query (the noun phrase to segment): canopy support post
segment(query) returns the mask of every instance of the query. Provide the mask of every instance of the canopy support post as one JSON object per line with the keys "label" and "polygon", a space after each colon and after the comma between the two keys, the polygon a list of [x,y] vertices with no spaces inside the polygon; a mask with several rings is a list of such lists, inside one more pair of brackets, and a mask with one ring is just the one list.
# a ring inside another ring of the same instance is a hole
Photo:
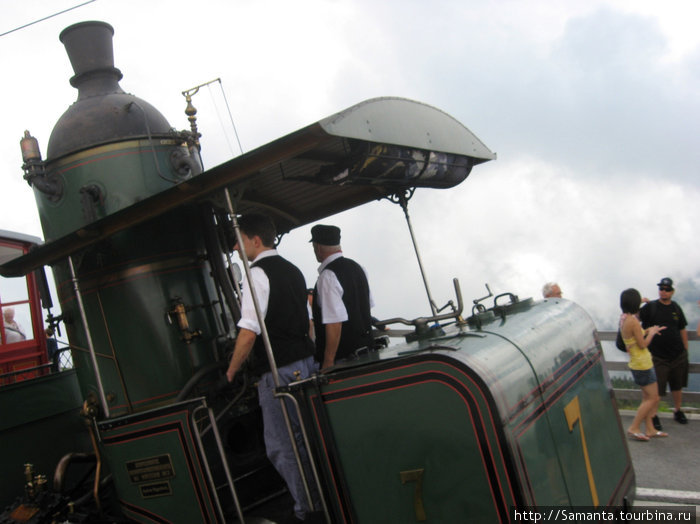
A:
{"label": "canopy support post", "polygon": [[388,197],[390,201],[399,204],[404,212],[410,235],[418,263],[420,271],[431,309],[432,316],[438,316],[438,309],[433,299],[419,251],[408,210],[408,201],[413,195],[415,188],[410,188],[401,193],[397,193]]}

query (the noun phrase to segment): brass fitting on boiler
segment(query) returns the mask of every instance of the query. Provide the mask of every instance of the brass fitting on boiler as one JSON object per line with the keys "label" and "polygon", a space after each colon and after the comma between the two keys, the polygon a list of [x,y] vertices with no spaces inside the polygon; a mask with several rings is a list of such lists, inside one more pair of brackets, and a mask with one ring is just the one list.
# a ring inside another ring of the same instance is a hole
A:
{"label": "brass fitting on boiler", "polygon": [[182,335],[182,339],[188,344],[192,342],[193,339],[198,337],[202,334],[201,330],[191,329],[188,322],[187,313],[189,310],[180,297],[176,297],[173,301],[173,305],[172,309],[168,311],[169,318],[172,324],[172,318],[176,321],[179,329]]}

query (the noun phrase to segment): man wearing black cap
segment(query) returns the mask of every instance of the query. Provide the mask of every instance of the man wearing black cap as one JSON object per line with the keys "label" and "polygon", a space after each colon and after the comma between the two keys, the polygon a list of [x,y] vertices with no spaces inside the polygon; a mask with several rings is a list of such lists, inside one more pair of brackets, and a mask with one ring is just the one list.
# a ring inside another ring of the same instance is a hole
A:
{"label": "man wearing black cap", "polygon": [[[276,366],[280,385],[284,386],[295,380],[309,376],[316,371],[313,355],[314,349],[309,336],[309,322],[306,284],[302,273],[295,265],[280,256],[275,248],[276,229],[271,219],[265,215],[249,214],[239,218],[242,245],[236,244],[237,249],[244,252],[250,263],[251,282],[244,280],[242,293],[241,318],[238,324],[239,330],[231,360],[226,375],[228,382],[232,381],[247,360],[253,373],[260,376],[257,389],[263,419],[265,444],[268,457],[285,481],[294,501],[294,510],[289,522],[303,522],[313,511],[308,502],[279,399],[273,395],[276,387],[261,335],[261,329],[253,301],[251,287],[255,292],[261,315],[264,320]],[[294,409],[288,409],[289,419],[304,469],[310,472],[308,456],[304,447],[299,422]]]}
{"label": "man wearing black cap", "polygon": [[[665,277],[657,284],[659,289],[659,299],[647,303],[640,311],[640,319],[644,328],[654,325],[664,326],[666,329],[660,332],[652,341],[649,346],[655,368],[660,396],[665,395],[667,382],[670,387],[675,408],[674,419],[681,424],[687,424],[687,418],[681,410],[682,388],[687,387],[689,367],[688,358],[688,339],[686,330],[687,322],[683,312],[679,305],[671,299],[674,292],[672,279]],[[661,425],[656,414],[652,419],[657,430],[661,430]]]}
{"label": "man wearing black cap", "polygon": [[330,367],[337,361],[348,358],[359,349],[373,347],[373,342],[370,310],[373,305],[367,277],[363,268],[353,260],[344,257],[340,245],[340,230],[337,226],[317,225],[311,229],[313,247],[316,258],[321,264],[318,269],[319,275],[313,294],[312,308],[314,324],[316,331],[316,358],[321,364],[321,370]]}

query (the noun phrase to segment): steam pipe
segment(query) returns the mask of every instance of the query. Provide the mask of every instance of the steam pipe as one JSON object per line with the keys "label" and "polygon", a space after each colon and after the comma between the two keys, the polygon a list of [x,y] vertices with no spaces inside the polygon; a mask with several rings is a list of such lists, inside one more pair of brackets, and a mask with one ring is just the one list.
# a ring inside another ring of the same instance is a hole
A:
{"label": "steam pipe", "polygon": [[100,478],[102,467],[102,460],[99,449],[96,436],[96,431],[94,425],[94,419],[88,424],[88,428],[96,457],[96,462],[95,477],[93,485],[93,494],[95,503],[100,513],[102,512],[102,508],[99,494],[100,482]]}
{"label": "steam pipe", "polygon": [[55,492],[62,493],[64,488],[64,482],[66,473],[70,465],[76,463],[96,463],[97,459],[95,453],[82,453],[74,452],[63,456],[60,460],[55,469],[53,483]]}
{"label": "steam pipe", "polygon": [[176,402],[180,402],[186,399],[200,380],[207,375],[219,369],[223,368],[225,363],[221,362],[216,362],[200,368],[195,374],[193,374],[180,391],[175,400]]}
{"label": "steam pipe", "polygon": [[[205,223],[203,228],[206,247],[209,261],[214,279],[217,284],[217,292],[220,297],[223,293],[223,301],[231,314],[235,322],[240,319],[241,314],[240,305],[236,299],[235,291],[228,274],[224,265],[223,258],[224,251],[215,230],[215,225],[213,221],[214,216],[210,208],[202,208],[202,215]],[[228,323],[225,318],[224,311],[224,304],[221,305],[223,320],[228,332]]]}

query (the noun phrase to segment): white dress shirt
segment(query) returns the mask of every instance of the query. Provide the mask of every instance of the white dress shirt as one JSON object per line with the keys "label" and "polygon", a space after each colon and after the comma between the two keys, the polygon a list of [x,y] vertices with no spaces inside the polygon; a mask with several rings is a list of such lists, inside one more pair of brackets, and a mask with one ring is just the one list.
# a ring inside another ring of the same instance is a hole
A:
{"label": "white dress shirt", "polygon": [[[246,278],[243,283],[242,289],[241,308],[241,318],[237,325],[240,328],[247,329],[260,336],[261,331],[251,294],[249,282]],[[263,319],[266,317],[269,299],[270,285],[269,280],[263,269],[259,267],[250,267],[250,275],[253,282],[256,295]],[[276,249],[262,251],[253,261],[250,261],[251,265],[264,258],[279,255]]]}
{"label": "white dress shirt", "polygon": [[[334,272],[330,270],[325,270],[328,265],[335,260],[343,256],[342,252],[337,252],[326,258],[321,264],[318,269],[319,275],[317,283],[317,298],[321,311],[323,324],[343,322],[348,321],[348,314],[342,299],[343,295],[343,289]],[[370,308],[374,307],[374,301],[370,290]],[[367,279],[367,274],[364,268],[362,268],[365,273]]]}

